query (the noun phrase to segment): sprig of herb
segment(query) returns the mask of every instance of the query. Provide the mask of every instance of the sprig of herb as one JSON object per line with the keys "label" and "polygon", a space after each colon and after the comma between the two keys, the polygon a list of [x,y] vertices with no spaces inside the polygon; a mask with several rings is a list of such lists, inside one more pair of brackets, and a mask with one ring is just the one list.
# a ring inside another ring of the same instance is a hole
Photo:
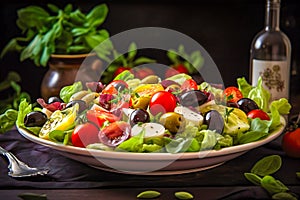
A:
{"label": "sprig of herb", "polygon": [[[108,12],[108,7],[104,4],[97,5],[87,14],[82,13],[79,9],[73,10],[72,4],[67,4],[63,10],[52,4],[48,4],[48,10],[38,6],[30,6],[19,9],[17,13],[18,17],[16,22],[23,35],[11,39],[2,51],[0,56],[2,57],[10,51],[16,51],[20,52],[20,60],[23,61],[27,59],[32,59],[37,66],[46,66],[51,54],[70,54],[89,53],[102,42],[109,38],[109,34],[107,30],[99,28],[105,20]],[[95,51],[99,57],[105,60],[110,53],[112,48],[111,43],[107,43],[104,49],[102,47],[100,52]]]}
{"label": "sprig of herb", "polygon": [[21,91],[21,86],[16,82],[18,82],[22,81],[18,73],[12,71],[8,73],[6,79],[1,82],[0,83],[0,92],[4,92],[8,89],[12,89],[14,93],[11,94],[3,99],[0,100],[0,133],[3,133],[9,130],[14,126],[17,119],[18,111],[18,107],[22,99],[26,99],[29,103],[31,99],[29,94]]}
{"label": "sprig of herb", "polygon": [[156,60],[143,56],[137,57],[137,47],[136,45],[133,41],[129,46],[127,52],[128,53],[123,54],[119,53],[114,47],[112,51],[112,56],[108,57],[107,56],[106,62],[110,63],[106,70],[103,74],[102,77],[103,77],[101,81],[105,83],[107,83],[113,79],[114,72],[120,67],[125,67],[129,69],[144,64],[152,63],[156,62]]}
{"label": "sprig of herb", "polygon": [[249,181],[256,185],[263,187],[272,197],[272,199],[285,199],[295,200],[298,198],[294,195],[296,194],[291,193],[288,187],[286,186],[280,181],[271,176],[273,174],[279,170],[282,164],[281,157],[277,155],[272,155],[265,157],[260,160],[252,167],[251,172],[252,173],[244,173],[245,178]]}
{"label": "sprig of herb", "polygon": [[226,107],[225,110],[224,117],[226,122],[228,123],[228,119],[230,115],[234,110],[233,108],[230,109]]}
{"label": "sprig of herb", "polygon": [[183,45],[179,45],[177,50],[175,49],[169,49],[167,53],[167,56],[173,64],[175,66],[179,64],[183,64],[185,66],[189,73],[190,74],[196,73],[199,69],[200,70],[204,63],[204,59],[202,56],[200,51],[194,51],[190,53],[190,54],[186,52],[185,48]]}

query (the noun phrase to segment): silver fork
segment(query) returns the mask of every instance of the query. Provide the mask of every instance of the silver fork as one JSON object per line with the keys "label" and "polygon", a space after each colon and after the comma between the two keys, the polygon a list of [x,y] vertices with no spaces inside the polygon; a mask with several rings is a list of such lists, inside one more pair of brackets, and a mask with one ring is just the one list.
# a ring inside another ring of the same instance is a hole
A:
{"label": "silver fork", "polygon": [[30,167],[26,164],[21,161],[15,156],[10,152],[9,152],[0,146],[0,153],[1,153],[5,156],[6,156],[9,162],[8,168],[9,170],[8,175],[12,177],[26,177],[38,175],[44,175],[48,173],[49,171],[49,169],[45,168],[34,168]]}

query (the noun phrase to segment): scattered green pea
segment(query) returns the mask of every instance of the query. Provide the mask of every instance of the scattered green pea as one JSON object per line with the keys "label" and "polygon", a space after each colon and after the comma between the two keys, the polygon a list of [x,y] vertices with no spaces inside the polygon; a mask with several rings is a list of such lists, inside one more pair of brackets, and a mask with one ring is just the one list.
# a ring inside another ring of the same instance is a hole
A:
{"label": "scattered green pea", "polygon": [[146,190],[148,191],[144,191],[138,194],[137,197],[137,198],[141,198],[148,199],[159,197],[161,194],[160,192],[152,190]]}
{"label": "scattered green pea", "polygon": [[195,198],[194,197],[191,193],[183,191],[178,191],[180,192],[175,192],[175,197],[181,200],[187,200]]}

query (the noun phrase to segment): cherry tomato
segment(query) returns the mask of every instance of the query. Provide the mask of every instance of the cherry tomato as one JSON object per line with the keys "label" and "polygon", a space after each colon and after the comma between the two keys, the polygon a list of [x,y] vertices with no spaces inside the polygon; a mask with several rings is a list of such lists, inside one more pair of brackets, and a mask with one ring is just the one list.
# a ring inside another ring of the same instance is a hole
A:
{"label": "cherry tomato", "polygon": [[90,144],[99,142],[99,140],[98,136],[99,130],[94,124],[90,123],[83,123],[85,124],[81,124],[75,127],[74,131],[72,133],[71,140],[73,145],[77,147],[85,147]]}
{"label": "cherry tomato", "polygon": [[260,109],[256,109],[252,110],[249,112],[247,114],[248,117],[253,119],[256,118],[260,118],[262,120],[270,120],[270,118],[268,114],[262,110]]}
{"label": "cherry tomato", "polygon": [[106,121],[110,122],[114,122],[118,120],[119,120],[119,118],[113,114],[109,112],[104,112],[93,110],[89,110],[86,112],[86,116],[88,121],[93,123],[93,124],[97,125],[97,127],[101,128]]}
{"label": "cherry tomato", "polygon": [[108,146],[114,147],[118,145],[129,138],[131,130],[131,126],[126,122],[122,121],[117,121],[119,122],[114,122],[108,125],[102,129],[99,133],[99,141]]}
{"label": "cherry tomato", "polygon": [[181,90],[198,90],[198,86],[195,80],[191,79],[184,81],[182,85],[181,86]]}
{"label": "cherry tomato", "polygon": [[227,102],[231,102],[236,103],[239,99],[243,98],[242,92],[236,87],[232,86],[225,88],[224,93],[226,97]]}
{"label": "cherry tomato", "polygon": [[160,92],[156,92],[151,98],[149,104],[149,108],[152,115],[156,115],[160,113],[165,114],[163,113],[169,112],[173,112],[177,104],[176,98],[173,94],[166,91],[158,91]]}
{"label": "cherry tomato", "polygon": [[119,94],[117,93],[125,89],[126,88],[128,88],[128,84],[125,81],[121,80],[115,80],[111,82],[102,90],[102,94]]}
{"label": "cherry tomato", "polygon": [[282,147],[284,151],[288,156],[296,158],[300,158],[300,128],[296,128],[295,130],[291,131],[285,133],[282,140]]}

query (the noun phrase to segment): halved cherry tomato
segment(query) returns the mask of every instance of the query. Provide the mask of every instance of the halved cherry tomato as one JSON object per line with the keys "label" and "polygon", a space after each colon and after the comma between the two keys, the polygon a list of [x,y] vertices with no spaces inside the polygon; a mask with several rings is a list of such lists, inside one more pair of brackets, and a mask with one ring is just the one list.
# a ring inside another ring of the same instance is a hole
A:
{"label": "halved cherry tomato", "polygon": [[98,136],[99,130],[94,124],[90,123],[83,123],[85,124],[81,124],[75,127],[74,131],[72,133],[71,140],[73,145],[77,147],[85,147],[90,144],[99,142],[99,140]]}
{"label": "halved cherry tomato", "polygon": [[106,121],[110,122],[114,122],[118,120],[119,120],[119,118],[113,114],[108,112],[101,112],[93,110],[88,110],[86,114],[86,116],[88,121],[93,123],[94,124],[98,127],[101,128]]}
{"label": "halved cherry tomato", "polygon": [[116,121],[120,120],[120,118],[104,108],[95,104],[91,107],[91,109],[86,112],[86,116],[88,121],[94,123],[97,127],[101,128],[103,125],[105,121],[107,121],[111,123]]}
{"label": "halved cherry tomato", "polygon": [[300,158],[300,128],[296,128],[296,129],[285,133],[282,140],[282,147],[284,151],[288,156],[296,158]]}
{"label": "halved cherry tomato", "polygon": [[239,99],[243,98],[242,92],[236,87],[232,86],[225,88],[224,93],[226,97],[226,101],[229,102],[231,102],[236,103]]}
{"label": "halved cherry tomato", "polygon": [[160,92],[156,92],[151,98],[149,104],[149,108],[152,115],[156,115],[160,113],[163,114],[167,112],[173,112],[177,104],[176,98],[173,94],[166,91],[158,91]]}
{"label": "halved cherry tomato", "polygon": [[260,109],[256,109],[252,110],[249,112],[247,114],[248,117],[253,119],[256,118],[260,118],[262,120],[270,120],[270,118],[268,114],[262,110]]}
{"label": "halved cherry tomato", "polygon": [[128,84],[125,81],[121,80],[115,80],[111,82],[102,90],[102,94],[119,94],[117,93],[123,90],[123,89],[128,88]]}
{"label": "halved cherry tomato", "polygon": [[114,122],[108,125],[102,129],[99,133],[99,141],[108,146],[114,147],[118,145],[129,138],[131,130],[131,126],[126,122],[122,121],[117,121],[119,122]]}
{"label": "halved cherry tomato", "polygon": [[184,81],[182,85],[181,86],[181,90],[197,90],[198,88],[198,86],[195,80],[191,79],[187,79],[189,80]]}

